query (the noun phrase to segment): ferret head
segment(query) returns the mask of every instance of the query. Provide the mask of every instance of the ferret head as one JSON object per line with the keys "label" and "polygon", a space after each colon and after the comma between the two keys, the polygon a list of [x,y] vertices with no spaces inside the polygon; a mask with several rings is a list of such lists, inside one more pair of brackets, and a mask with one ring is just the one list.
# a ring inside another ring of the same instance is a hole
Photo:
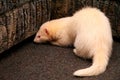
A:
{"label": "ferret head", "polygon": [[35,37],[34,40],[35,43],[43,43],[49,41],[50,41],[50,36],[49,38],[50,34],[46,25],[47,24],[43,24],[40,28]]}
{"label": "ferret head", "polygon": [[56,31],[57,30],[53,29],[54,26],[52,22],[48,21],[49,22],[44,23],[40,28],[35,37],[34,40],[35,43],[42,43],[55,41],[56,39],[55,35],[54,35]]}

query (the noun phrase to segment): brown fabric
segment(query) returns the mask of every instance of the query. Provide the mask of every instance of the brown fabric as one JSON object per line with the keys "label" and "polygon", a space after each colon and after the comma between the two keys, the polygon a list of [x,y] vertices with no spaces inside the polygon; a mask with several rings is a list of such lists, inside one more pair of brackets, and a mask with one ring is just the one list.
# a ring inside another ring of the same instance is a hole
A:
{"label": "brown fabric", "polygon": [[3,0],[1,1],[0,2],[0,53],[5,50],[16,44],[21,41],[27,38],[36,33],[39,28],[40,24],[41,24],[46,21],[50,19],[51,5],[47,3],[50,3],[50,0],[37,0],[33,1],[27,0]]}

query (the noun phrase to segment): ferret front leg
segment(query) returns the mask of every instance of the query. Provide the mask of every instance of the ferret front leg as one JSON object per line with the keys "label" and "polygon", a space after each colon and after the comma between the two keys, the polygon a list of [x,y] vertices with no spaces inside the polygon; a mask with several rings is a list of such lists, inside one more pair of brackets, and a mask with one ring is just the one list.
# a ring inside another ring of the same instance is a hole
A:
{"label": "ferret front leg", "polygon": [[55,45],[60,46],[60,44],[58,42],[54,41],[55,42],[51,42],[51,44]]}

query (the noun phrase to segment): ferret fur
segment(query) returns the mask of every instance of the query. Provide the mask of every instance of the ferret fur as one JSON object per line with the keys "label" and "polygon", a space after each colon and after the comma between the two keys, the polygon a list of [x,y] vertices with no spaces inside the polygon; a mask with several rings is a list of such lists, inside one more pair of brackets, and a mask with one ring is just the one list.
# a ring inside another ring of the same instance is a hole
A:
{"label": "ferret fur", "polygon": [[105,71],[108,64],[112,49],[112,41],[113,43],[112,37],[111,28],[109,20],[105,15],[104,13],[99,10],[100,9],[90,7],[86,7],[76,12],[73,16],[67,17],[62,18],[49,21],[43,24],[40,28],[35,37],[34,42],[40,43],[47,42],[47,41],[54,45],[62,46],[66,46],[73,45],[74,47],[73,51],[75,54],[76,55],[85,58],[91,58],[92,60],[93,61],[91,66],[87,68],[78,70],[73,73],[74,76],[93,76],[98,75],[104,72]]}

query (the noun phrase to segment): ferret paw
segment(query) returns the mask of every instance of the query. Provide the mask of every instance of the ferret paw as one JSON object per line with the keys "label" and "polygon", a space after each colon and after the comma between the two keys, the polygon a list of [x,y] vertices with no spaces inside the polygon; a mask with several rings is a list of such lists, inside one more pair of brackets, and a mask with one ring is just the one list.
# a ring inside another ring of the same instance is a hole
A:
{"label": "ferret paw", "polygon": [[51,42],[51,44],[59,46],[61,45],[57,42]]}
{"label": "ferret paw", "polygon": [[73,48],[73,51],[76,56],[80,56],[80,55],[75,48],[74,50]]}
{"label": "ferret paw", "polygon": [[73,49],[73,51],[76,55],[76,49]]}

